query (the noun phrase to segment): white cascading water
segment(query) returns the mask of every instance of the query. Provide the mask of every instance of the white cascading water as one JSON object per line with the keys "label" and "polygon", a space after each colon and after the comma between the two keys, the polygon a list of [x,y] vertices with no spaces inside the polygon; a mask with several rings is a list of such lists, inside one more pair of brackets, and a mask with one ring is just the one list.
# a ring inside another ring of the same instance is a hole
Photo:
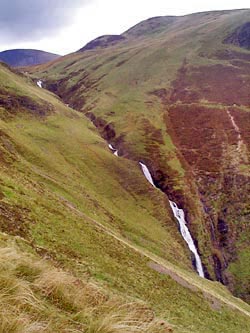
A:
{"label": "white cascading water", "polygon": [[146,165],[141,162],[139,162],[140,165],[142,169],[143,173],[145,177],[148,181],[153,187],[156,187],[154,183],[151,175]]}
{"label": "white cascading water", "polygon": [[112,150],[112,151],[115,156],[119,157],[118,152],[119,151],[115,149],[112,145],[112,144],[107,145],[109,146],[110,150]]}
{"label": "white cascading water", "polygon": [[[195,245],[191,235],[186,224],[184,211],[183,210],[178,208],[177,204],[174,202],[169,200],[170,206],[173,212],[176,219],[178,220],[181,234],[186,243],[187,243],[190,250],[194,255],[195,259],[196,267],[197,273],[198,271],[199,276],[204,278],[204,273],[200,257],[198,253]],[[140,165],[142,170],[145,177],[152,186],[156,187],[153,181],[151,174],[146,165],[140,162],[139,163]]]}
{"label": "white cascading water", "polygon": [[40,80],[37,81],[37,86],[41,88],[42,88],[42,81]]}
{"label": "white cascading water", "polygon": [[174,202],[169,200],[170,204],[171,207],[175,217],[178,221],[179,223],[181,235],[188,245],[190,251],[194,254],[196,266],[196,269],[199,275],[199,276],[204,278],[204,274],[202,265],[201,260],[191,235],[188,228],[186,224],[184,211],[183,210],[178,208],[177,204]]}

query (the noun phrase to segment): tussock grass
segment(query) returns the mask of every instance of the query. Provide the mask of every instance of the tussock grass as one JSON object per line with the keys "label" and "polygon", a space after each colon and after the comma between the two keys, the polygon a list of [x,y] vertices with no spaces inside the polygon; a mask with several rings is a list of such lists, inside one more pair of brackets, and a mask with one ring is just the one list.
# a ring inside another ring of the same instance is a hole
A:
{"label": "tussock grass", "polygon": [[103,311],[103,315],[91,322],[86,332],[89,333],[112,333],[121,332],[125,333],[142,332],[152,333],[157,332],[172,332],[172,330],[166,322],[156,319],[153,312],[142,304],[134,303],[130,303],[123,305],[121,305],[115,302],[110,302],[104,305],[101,309]]}
{"label": "tussock grass", "polygon": [[8,246],[0,248],[0,333],[55,332],[113,333],[122,332],[126,333],[141,332],[149,333],[160,332],[171,332],[172,330],[166,322],[156,319],[154,313],[147,305],[137,302],[126,302],[120,298],[110,295],[97,285],[82,279],[76,278],[69,273],[56,268],[44,260],[39,260],[34,256],[26,253],[17,248]]}
{"label": "tussock grass", "polygon": [[[13,248],[1,248],[0,251],[0,316],[0,333],[15,332],[42,332],[48,324],[37,320],[38,314],[43,311],[43,304],[37,297],[33,291],[29,282],[19,277],[18,278],[19,268],[27,266],[28,262],[28,258],[17,253],[17,251]],[[29,264],[31,268],[31,263],[29,263]]]}

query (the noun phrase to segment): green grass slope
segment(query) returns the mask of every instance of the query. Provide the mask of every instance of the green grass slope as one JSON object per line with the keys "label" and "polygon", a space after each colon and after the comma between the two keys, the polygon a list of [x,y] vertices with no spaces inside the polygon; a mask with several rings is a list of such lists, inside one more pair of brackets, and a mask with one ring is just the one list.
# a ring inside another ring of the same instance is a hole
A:
{"label": "green grass slope", "polygon": [[[21,332],[32,326],[34,331],[60,331],[63,324],[67,333],[72,330],[87,332],[90,326],[89,319],[96,325],[96,317],[110,325],[110,319],[103,318],[101,308],[89,313],[82,303],[74,300],[75,288],[67,284],[75,279],[93,281],[107,292],[122,298],[124,302],[141,302],[152,309],[158,317],[168,321],[167,325],[149,329],[160,333],[164,327],[166,333],[170,328],[175,332],[248,332],[250,325],[250,310],[248,305],[233,296],[221,285],[199,278],[191,266],[189,252],[179,234],[165,195],[157,189],[152,188],[145,179],[136,162],[114,156],[89,120],[84,115],[67,107],[51,93],[39,88],[28,79],[17,74],[4,66],[0,65],[1,102],[1,143],[0,147],[1,169],[0,228],[7,235],[1,235],[1,264],[5,272],[4,281],[11,281],[8,285],[1,284],[3,304],[6,304],[6,320],[1,332],[12,331]],[[43,270],[38,264],[32,264],[32,259],[25,259],[27,254],[34,251],[75,278],[62,275],[63,283],[53,271],[44,277]],[[112,319],[120,318],[108,332],[117,332],[117,325],[130,315],[119,316],[117,306],[111,313]],[[143,332],[150,327],[151,321],[143,317],[144,324],[136,331]],[[90,332],[106,332],[97,325]],[[13,297],[9,297],[13,286],[15,285]],[[86,297],[82,288],[79,296]],[[95,293],[90,290],[90,301]],[[39,269],[34,272],[34,265]]]}
{"label": "green grass slope", "polygon": [[[249,197],[250,193],[249,170],[250,147],[249,126],[250,52],[239,46],[241,26],[247,29],[250,15],[250,9],[241,10],[208,12],[178,17],[163,17],[147,20],[135,26],[122,35],[127,39],[120,44],[100,49],[76,53],[65,57],[51,64],[33,68],[29,71],[35,77],[43,78],[48,89],[53,91],[74,108],[81,111],[91,119],[103,137],[111,141],[123,156],[135,161],[142,160],[149,166],[156,184],[186,211],[192,234],[196,241],[204,264],[210,277],[224,283],[237,295],[249,301],[249,250]],[[244,260],[244,274],[241,266]]]}

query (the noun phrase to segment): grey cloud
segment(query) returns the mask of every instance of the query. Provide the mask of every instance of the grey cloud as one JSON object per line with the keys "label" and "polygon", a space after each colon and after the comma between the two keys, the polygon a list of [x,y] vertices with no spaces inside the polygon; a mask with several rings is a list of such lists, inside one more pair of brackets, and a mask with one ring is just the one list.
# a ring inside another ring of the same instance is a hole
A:
{"label": "grey cloud", "polygon": [[32,41],[43,38],[55,33],[68,24],[74,21],[74,16],[79,8],[81,8],[88,3],[92,2],[92,0],[0,0],[0,41],[3,42],[28,41]]}

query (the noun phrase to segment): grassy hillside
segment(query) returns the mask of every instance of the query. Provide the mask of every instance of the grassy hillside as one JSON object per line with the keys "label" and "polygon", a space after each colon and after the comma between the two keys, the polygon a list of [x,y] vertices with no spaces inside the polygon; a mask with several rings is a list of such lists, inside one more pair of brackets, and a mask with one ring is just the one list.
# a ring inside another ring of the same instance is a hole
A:
{"label": "grassy hillside", "polygon": [[[89,120],[84,115],[67,107],[51,93],[39,88],[28,79],[17,74],[4,66],[0,65],[1,113],[1,138],[0,227],[5,234],[1,234],[1,280],[1,305],[5,310],[1,328],[3,332],[43,331],[122,332],[167,332],[171,329],[175,332],[248,332],[250,325],[250,309],[248,305],[232,296],[222,285],[199,278],[191,266],[188,250],[179,234],[165,195],[160,191],[151,187],[145,179],[136,162],[114,156]],[[128,329],[124,323],[130,325],[132,319],[137,327]],[[51,263],[40,262],[34,252]],[[155,315],[165,322],[154,319]],[[93,288],[89,282],[98,286]],[[81,300],[86,299],[86,304]]]}
{"label": "grassy hillside", "polygon": [[242,33],[248,26],[250,10],[242,10],[199,13],[180,17],[163,17],[147,20],[130,29],[122,35],[125,39],[120,43],[67,56],[51,64],[33,68],[30,73],[35,77],[41,77],[46,81],[45,85],[73,107],[88,116],[93,122],[103,137],[112,142],[122,156],[135,161],[142,160],[149,166],[157,186],[185,210],[192,234],[196,240],[202,260],[210,277],[226,284],[235,294],[249,301],[249,245],[249,179],[250,171],[249,164],[250,152],[249,125],[250,53],[245,47],[241,47]]}

